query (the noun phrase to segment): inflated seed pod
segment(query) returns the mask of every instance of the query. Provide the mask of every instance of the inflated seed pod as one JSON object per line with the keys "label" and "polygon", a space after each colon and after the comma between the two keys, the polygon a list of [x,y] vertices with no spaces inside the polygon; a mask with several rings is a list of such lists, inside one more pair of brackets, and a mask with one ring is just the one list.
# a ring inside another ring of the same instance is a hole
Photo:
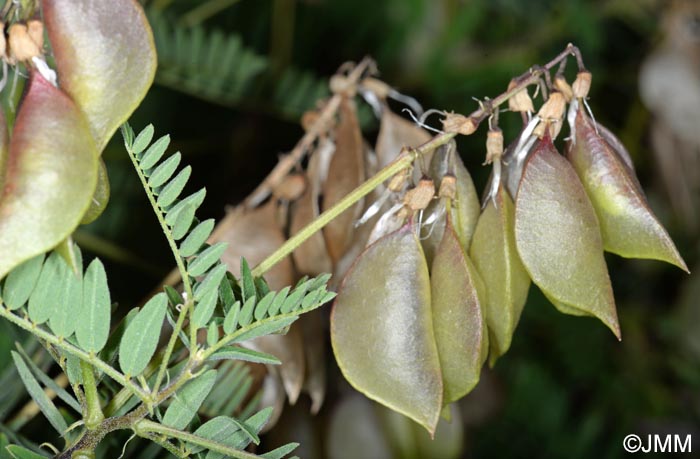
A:
{"label": "inflated seed pod", "polygon": [[508,350],[511,344],[511,340],[527,298],[530,284],[530,278],[521,261],[515,245],[514,224],[514,203],[501,182],[495,195],[487,203],[479,218],[470,249],[469,255],[484,282],[486,297],[483,307],[485,317],[489,332],[490,353],[489,362],[492,367],[498,358]]}
{"label": "inflated seed pod", "polygon": [[556,151],[547,133],[526,160],[515,203],[515,236],[516,246],[521,259],[532,280],[562,313],[577,315],[591,315],[598,318],[620,339],[620,330],[610,281],[603,253],[603,243],[597,217],[585,190],[572,166]]}
{"label": "inflated seed pod", "polygon": [[634,171],[609,142],[597,132],[590,119],[579,108],[575,122],[575,137],[567,144],[567,157],[578,174],[594,207],[600,223],[605,250],[629,258],[644,258],[661,260],[677,266],[686,271],[687,267],[667,232],[655,216],[642,191]]}
{"label": "inflated seed pod", "polygon": [[448,215],[446,219],[442,239],[436,251],[431,268],[431,296],[433,325],[443,379],[444,395],[443,405],[459,399],[471,391],[478,381],[488,350],[488,336],[482,309],[485,299],[485,287],[477,271],[462,247]]}
{"label": "inflated seed pod", "polygon": [[423,426],[432,434],[435,430],[442,407],[443,389],[441,370],[432,322],[430,281],[426,261],[419,241],[411,224],[379,239],[360,255],[345,277],[333,307],[331,319],[331,342],[336,359],[343,374],[353,387],[370,398],[407,416]]}
{"label": "inflated seed pod", "polygon": [[82,219],[81,224],[87,224],[97,219],[104,211],[109,201],[110,195],[110,184],[105,163],[101,157],[98,164],[98,179],[96,188],[91,201],[90,206]]}

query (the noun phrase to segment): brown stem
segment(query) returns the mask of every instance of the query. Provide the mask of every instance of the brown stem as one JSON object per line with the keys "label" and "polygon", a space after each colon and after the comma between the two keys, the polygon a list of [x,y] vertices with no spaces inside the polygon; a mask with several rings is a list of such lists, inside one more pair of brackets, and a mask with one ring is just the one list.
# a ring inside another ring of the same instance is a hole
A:
{"label": "brown stem", "polygon": [[[340,94],[334,94],[328,101],[320,113],[318,118],[299,141],[290,153],[284,156],[270,173],[246,199],[243,204],[249,208],[253,208],[260,204],[303,158],[316,139],[323,134],[332,119],[336,113],[344,96]],[[348,85],[353,85],[358,83],[372,63],[371,59],[365,58],[351,71],[347,78]]]}

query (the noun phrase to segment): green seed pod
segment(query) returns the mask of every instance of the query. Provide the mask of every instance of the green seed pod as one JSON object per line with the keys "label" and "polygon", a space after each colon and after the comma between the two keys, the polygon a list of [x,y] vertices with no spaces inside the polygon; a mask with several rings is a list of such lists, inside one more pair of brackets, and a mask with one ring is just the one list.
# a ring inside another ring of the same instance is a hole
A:
{"label": "green seed pod", "polygon": [[483,282],[462,247],[448,215],[445,223],[444,234],[433,259],[431,273],[431,293],[433,326],[441,366],[444,390],[443,404],[447,404],[459,399],[471,391],[478,381],[488,348],[488,336],[482,311],[482,307],[485,288]]}
{"label": "green seed pod", "polygon": [[353,387],[370,398],[407,416],[423,426],[433,435],[442,409],[443,387],[439,360],[432,323],[431,304],[431,290],[427,264],[419,241],[411,225],[407,225],[397,231],[382,237],[363,252],[346,275],[334,304],[331,319],[331,340],[336,359],[343,374]]}
{"label": "green seed pod", "polygon": [[555,149],[549,136],[545,135],[544,139],[537,145],[525,164],[515,203],[515,237],[517,250],[525,267],[533,281],[562,313],[577,315],[591,315],[598,318],[611,329],[619,340],[620,332],[612,290],[603,254],[603,244],[597,217],[581,183],[572,167]]}
{"label": "green seed pod", "polygon": [[514,230],[514,204],[501,182],[493,199],[489,199],[478,221],[469,254],[476,268],[484,282],[487,300],[484,304],[484,313],[489,330],[490,352],[489,362],[492,367],[498,358],[509,349],[513,334],[526,301],[530,284],[530,279],[521,261],[516,248]]}
{"label": "green seed pod", "polygon": [[101,157],[98,164],[98,177],[97,186],[93,195],[91,203],[80,224],[87,224],[92,222],[100,216],[108,204],[110,196],[110,185],[106,167],[103,159]]}
{"label": "green seed pod", "polygon": [[645,258],[665,261],[688,271],[687,267],[670,237],[650,208],[633,170],[617,152],[616,148],[598,133],[590,120],[580,108],[575,121],[575,136],[567,147],[567,157],[578,174],[594,207],[600,223],[605,250],[629,258]]}

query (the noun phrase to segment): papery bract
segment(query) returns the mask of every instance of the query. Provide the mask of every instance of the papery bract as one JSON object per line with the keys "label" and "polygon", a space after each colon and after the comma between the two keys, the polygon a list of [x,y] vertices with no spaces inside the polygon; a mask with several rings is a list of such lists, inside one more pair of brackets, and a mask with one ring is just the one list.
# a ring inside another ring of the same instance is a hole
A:
{"label": "papery bract", "polygon": [[599,220],[605,249],[622,256],[632,258],[645,258],[661,260],[676,265],[687,272],[687,267],[668,234],[651,210],[631,168],[596,130],[584,112],[579,109],[575,123],[575,138],[568,143],[567,156],[579,176],[594,207]]}
{"label": "papery bract", "polygon": [[539,143],[526,161],[515,202],[515,235],[516,245],[522,261],[532,280],[561,312],[577,315],[591,315],[600,319],[619,338],[620,332],[612,289],[603,254],[603,244],[597,217],[581,183],[571,165],[555,149],[550,138],[547,134]]}
{"label": "papery bract", "polygon": [[443,390],[439,359],[432,326],[430,282],[427,265],[419,242],[410,224],[382,238],[367,248],[351,268],[344,280],[334,305],[331,320],[331,340],[336,359],[346,379],[358,390],[369,397],[409,417],[425,427],[429,432],[434,433],[442,406]]}

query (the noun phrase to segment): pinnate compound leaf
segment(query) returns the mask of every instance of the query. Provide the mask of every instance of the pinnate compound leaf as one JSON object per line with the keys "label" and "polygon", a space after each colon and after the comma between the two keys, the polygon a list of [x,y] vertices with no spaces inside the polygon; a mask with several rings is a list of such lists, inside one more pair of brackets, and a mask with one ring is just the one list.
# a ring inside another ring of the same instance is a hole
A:
{"label": "pinnate compound leaf", "polygon": [[12,357],[19,374],[29,394],[37,404],[52,426],[59,434],[63,435],[68,427],[66,422],[56,407],[53,402],[43,390],[18,352],[11,351]]}
{"label": "pinnate compound leaf", "polygon": [[5,281],[3,295],[3,300],[5,304],[10,310],[14,310],[23,306],[28,300],[36,285],[40,275],[44,261],[44,254],[41,254],[26,261],[10,272]]}
{"label": "pinnate compound leaf", "polygon": [[115,131],[130,115],[143,98],[153,81],[157,62],[152,32],[139,3],[134,0],[112,0],[105,2],[90,0],[43,0],[43,17],[55,59],[62,89],[78,104],[87,117],[98,151],[102,150]]}
{"label": "pinnate compound leaf", "polygon": [[346,379],[358,390],[367,396],[414,420],[433,433],[442,407],[443,388],[439,358],[432,326],[430,284],[428,269],[421,246],[411,226],[407,225],[401,229],[382,238],[367,248],[347,274],[334,304],[331,320],[331,339],[336,359]]}
{"label": "pinnate compound leaf", "polygon": [[578,315],[591,315],[600,319],[620,339],[620,331],[612,289],[603,254],[603,244],[599,226],[594,210],[574,169],[555,149],[550,138],[546,136],[532,152],[525,165],[515,203],[515,237],[517,249],[521,259],[532,280],[562,313]]}
{"label": "pinnate compound leaf", "polygon": [[655,259],[667,262],[687,271],[688,269],[670,237],[653,213],[639,185],[634,172],[606,140],[596,132],[591,121],[580,108],[575,121],[575,139],[568,144],[567,156],[580,178],[596,212],[600,225],[605,250],[625,257]]}
{"label": "pinnate compound leaf", "polygon": [[187,383],[174,397],[172,402],[166,411],[163,418],[162,424],[178,429],[184,429],[194,417],[216,382],[217,371],[212,369],[207,371],[201,375]]}
{"label": "pinnate compound leaf", "polygon": [[163,293],[158,293],[146,303],[129,324],[122,337],[119,347],[119,363],[122,370],[127,376],[137,376],[144,370],[155,352],[167,307],[167,296]]}
{"label": "pinnate compound leaf", "polygon": [[83,114],[71,99],[37,73],[32,73],[28,89],[18,114],[9,148],[6,172],[3,178],[4,186],[0,200],[0,279],[13,268],[29,258],[48,251],[67,238],[77,226],[90,205],[97,182],[98,168],[98,153]]}
{"label": "pinnate compound leaf", "polygon": [[180,245],[180,255],[183,257],[188,257],[196,254],[210,235],[214,227],[215,223],[215,219],[208,219],[198,224],[187,236]]}
{"label": "pinnate compound leaf", "polygon": [[444,392],[443,406],[464,397],[477,384],[488,348],[488,336],[482,311],[482,302],[479,293],[484,291],[484,285],[461,245],[448,216],[442,240],[437,249],[433,260],[430,278],[431,286],[432,318],[435,338],[440,359]]}
{"label": "pinnate compound leaf", "polygon": [[486,301],[482,304],[489,332],[490,355],[489,359],[491,365],[509,349],[514,331],[517,325],[528,295],[530,279],[519,257],[516,247],[514,231],[514,205],[505,187],[501,183],[494,200],[489,200],[477,223],[469,254],[484,283]]}

